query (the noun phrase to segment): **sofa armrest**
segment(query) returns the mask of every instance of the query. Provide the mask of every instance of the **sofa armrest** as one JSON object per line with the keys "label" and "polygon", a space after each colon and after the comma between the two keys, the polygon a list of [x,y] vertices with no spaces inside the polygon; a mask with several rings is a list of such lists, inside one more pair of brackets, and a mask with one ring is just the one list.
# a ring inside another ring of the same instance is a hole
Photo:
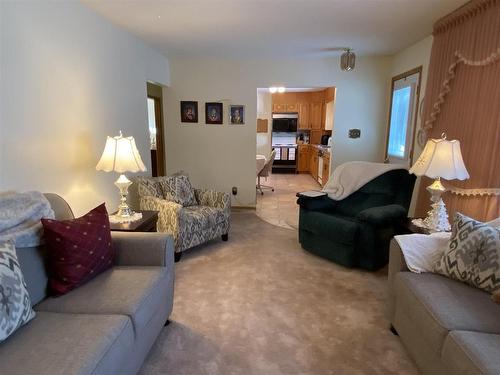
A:
{"label": "sofa armrest", "polygon": [[231,200],[229,194],[225,192],[219,192],[214,190],[206,189],[194,189],[196,199],[199,205],[212,207],[221,209],[228,212],[230,211]]}
{"label": "sofa armrest", "polygon": [[357,215],[357,219],[362,222],[366,222],[374,226],[385,226],[397,223],[398,222],[407,217],[407,209],[400,205],[394,204],[389,205],[374,207],[369,208],[362,211]]}
{"label": "sofa armrest", "polygon": [[324,196],[312,198],[301,196],[300,195],[296,203],[299,204],[300,208],[312,211],[332,211],[336,206],[336,202],[327,196]]}
{"label": "sofa armrest", "polygon": [[157,231],[167,233],[173,235],[175,239],[180,227],[180,217],[183,206],[175,202],[150,196],[145,196],[140,198],[140,207],[144,210],[153,210],[159,212],[157,224]]}
{"label": "sofa armrest", "polygon": [[400,272],[404,272],[409,271],[401,249],[397,241],[393,238],[390,243],[389,257],[388,274],[388,303],[387,310],[389,321],[392,323],[394,319],[396,301],[395,300],[394,286],[394,282],[396,275]]}
{"label": "sofa armrest", "polygon": [[172,236],[163,233],[141,232],[119,232],[113,231],[111,233],[113,245],[117,252],[116,265],[121,266],[156,266],[169,267],[174,260],[173,256],[174,250]]}

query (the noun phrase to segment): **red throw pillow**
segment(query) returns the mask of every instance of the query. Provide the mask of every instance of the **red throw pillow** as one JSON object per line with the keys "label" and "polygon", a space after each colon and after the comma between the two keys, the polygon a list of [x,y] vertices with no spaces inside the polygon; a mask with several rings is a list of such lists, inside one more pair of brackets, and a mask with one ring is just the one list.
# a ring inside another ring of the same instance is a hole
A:
{"label": "red throw pillow", "polygon": [[49,280],[50,290],[56,295],[62,295],[83,284],[112,266],[115,254],[112,246],[109,217],[104,203],[80,218],[62,221],[47,219],[42,219],[44,230],[44,235],[48,252]]}

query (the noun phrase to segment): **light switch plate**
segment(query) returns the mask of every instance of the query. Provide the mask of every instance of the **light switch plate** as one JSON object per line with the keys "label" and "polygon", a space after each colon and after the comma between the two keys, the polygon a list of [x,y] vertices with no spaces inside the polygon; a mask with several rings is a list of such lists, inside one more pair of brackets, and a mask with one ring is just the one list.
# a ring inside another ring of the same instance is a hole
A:
{"label": "light switch plate", "polygon": [[361,130],[359,129],[349,129],[349,133],[348,134],[349,138],[360,138],[361,132]]}

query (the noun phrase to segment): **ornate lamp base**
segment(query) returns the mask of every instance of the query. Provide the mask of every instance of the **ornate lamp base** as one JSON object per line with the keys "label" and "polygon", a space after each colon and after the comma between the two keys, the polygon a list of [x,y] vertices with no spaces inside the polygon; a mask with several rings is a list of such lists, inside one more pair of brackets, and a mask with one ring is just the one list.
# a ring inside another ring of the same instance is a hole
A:
{"label": "ornate lamp base", "polygon": [[426,188],[431,194],[431,201],[433,202],[431,205],[432,209],[427,212],[427,217],[423,221],[419,220],[419,221],[416,225],[423,225],[430,230],[434,232],[450,231],[451,229],[446,208],[441,196],[446,190],[440,181],[440,178],[436,178],[436,180],[431,185]]}
{"label": "ornate lamp base", "polygon": [[[132,183],[123,173],[114,183],[118,188],[120,192],[120,203],[118,207],[118,210],[114,216],[125,220],[134,218],[134,212],[130,208],[127,203],[128,188]],[[128,221],[133,221],[132,219]]]}

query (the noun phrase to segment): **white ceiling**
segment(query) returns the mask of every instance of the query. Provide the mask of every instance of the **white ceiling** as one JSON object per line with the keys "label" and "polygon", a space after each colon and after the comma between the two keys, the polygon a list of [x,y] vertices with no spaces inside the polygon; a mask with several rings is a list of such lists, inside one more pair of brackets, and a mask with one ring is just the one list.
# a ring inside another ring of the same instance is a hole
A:
{"label": "white ceiling", "polygon": [[86,5],[114,23],[134,33],[167,56],[174,57],[218,57],[231,58],[254,57],[308,57],[336,55],[340,52],[332,51],[333,47],[351,46],[359,55],[392,54],[418,41],[431,33],[433,22],[462,5],[467,0],[81,0]]}

